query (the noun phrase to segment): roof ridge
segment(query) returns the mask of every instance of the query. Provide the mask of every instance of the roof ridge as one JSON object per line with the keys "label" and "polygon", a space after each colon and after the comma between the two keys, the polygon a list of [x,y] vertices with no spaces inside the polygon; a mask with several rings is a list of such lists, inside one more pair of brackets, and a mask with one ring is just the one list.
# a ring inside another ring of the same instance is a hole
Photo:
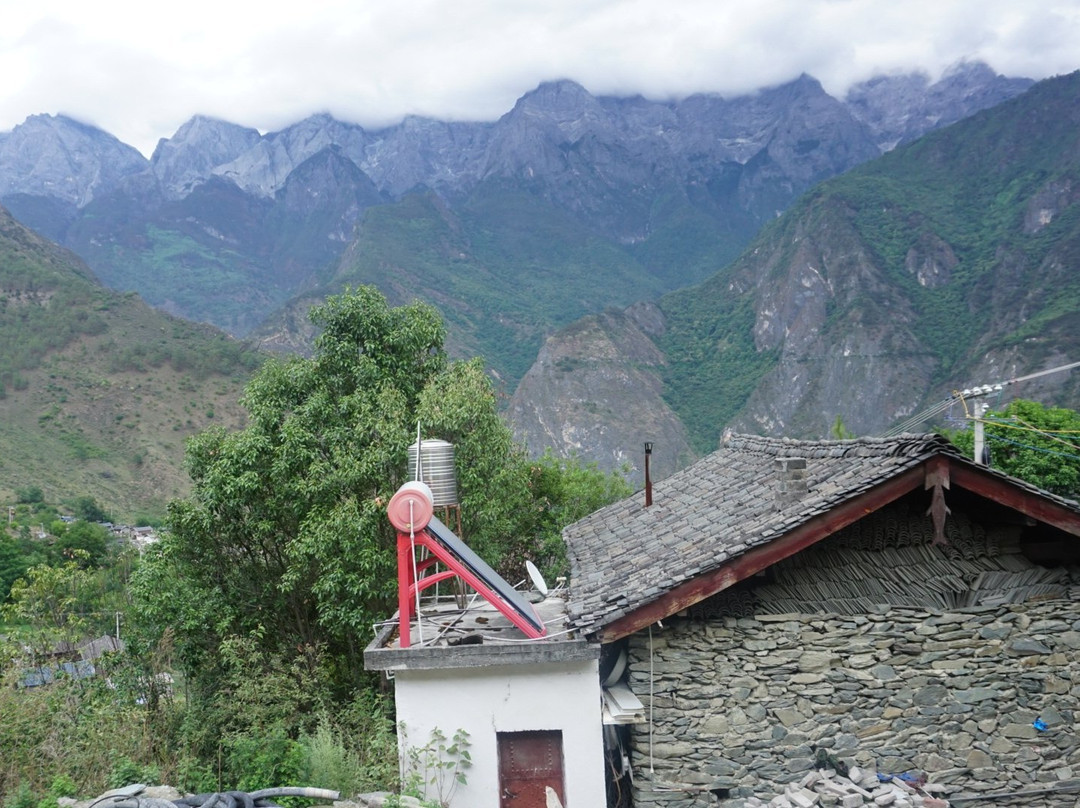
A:
{"label": "roof ridge", "polygon": [[[809,440],[755,435],[728,431],[723,435],[720,448],[762,455],[816,458],[825,457],[843,457],[851,455],[913,456],[936,450],[958,452],[955,446],[944,436],[937,433],[905,433],[891,437],[866,436],[848,439],[825,439]],[[788,456],[782,452],[791,452]]]}

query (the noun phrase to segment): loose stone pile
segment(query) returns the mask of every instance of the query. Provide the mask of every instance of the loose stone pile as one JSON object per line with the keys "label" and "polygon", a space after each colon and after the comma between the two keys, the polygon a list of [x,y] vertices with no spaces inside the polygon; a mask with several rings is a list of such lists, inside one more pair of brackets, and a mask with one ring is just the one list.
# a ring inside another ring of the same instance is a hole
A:
{"label": "loose stone pile", "polygon": [[797,783],[788,784],[783,793],[766,802],[755,797],[747,798],[743,803],[745,808],[810,808],[816,806],[839,806],[843,808],[859,808],[863,806],[890,806],[894,808],[948,808],[949,802],[929,793],[939,788],[933,784],[913,785],[899,777],[881,781],[874,771],[853,767],[845,777],[832,770],[809,773]]}
{"label": "loose stone pile", "polygon": [[[748,802],[750,796],[768,801],[796,786],[818,794],[819,805],[826,795],[800,783],[815,770],[815,753],[821,749],[850,766],[888,774],[925,771],[936,795],[960,804],[964,797],[1001,792],[1045,792],[1033,804],[1074,808],[1078,794],[1069,787],[1080,773],[1080,607],[1071,599],[1010,605],[973,607],[946,613],[895,607],[855,616],[789,614],[668,621],[648,632],[638,632],[630,640],[629,684],[651,714],[651,721],[631,728],[635,806],[715,807],[717,799]],[[854,784],[880,798],[860,781]]]}

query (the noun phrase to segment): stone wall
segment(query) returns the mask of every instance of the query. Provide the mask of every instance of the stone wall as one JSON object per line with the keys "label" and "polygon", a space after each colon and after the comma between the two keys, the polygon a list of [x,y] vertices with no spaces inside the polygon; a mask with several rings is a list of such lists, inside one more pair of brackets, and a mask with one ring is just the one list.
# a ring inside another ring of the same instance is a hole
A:
{"label": "stone wall", "polygon": [[[817,749],[826,749],[836,760],[885,773],[923,771],[944,797],[1061,788],[1080,776],[1080,607],[1070,600],[973,608],[944,613],[897,607],[863,615],[760,615],[754,618],[673,619],[652,627],[652,640],[646,630],[630,638],[629,684],[652,714],[652,722],[635,725],[630,734],[635,781],[633,805],[696,807],[752,795],[768,799],[815,767]],[[1079,796],[1075,791],[1066,795],[1042,794],[1028,805],[1075,806]]]}

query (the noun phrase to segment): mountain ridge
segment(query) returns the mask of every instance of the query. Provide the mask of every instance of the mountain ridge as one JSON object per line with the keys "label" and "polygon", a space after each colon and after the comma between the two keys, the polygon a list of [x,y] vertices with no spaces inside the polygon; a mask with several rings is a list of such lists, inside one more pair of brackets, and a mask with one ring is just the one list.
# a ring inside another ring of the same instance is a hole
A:
{"label": "mountain ridge", "polygon": [[[663,399],[686,427],[696,452],[711,451],[725,428],[778,436],[827,437],[838,416],[854,434],[874,434],[965,387],[990,383],[1061,365],[1080,355],[1080,284],[1074,271],[1080,253],[1080,74],[1042,81],[1020,96],[934,132],[814,187],[754,239],[740,258],[700,285],[668,293],[657,302],[661,317],[652,334],[664,357],[653,369],[663,377]],[[1009,389],[1009,395],[1038,395],[1048,403],[1076,407],[1080,402],[1080,376],[1061,374]],[[574,341],[573,326],[548,340],[548,350],[589,371],[587,357],[561,348]],[[531,425],[518,423],[517,430],[527,435]],[[614,450],[602,445],[601,457]]]}

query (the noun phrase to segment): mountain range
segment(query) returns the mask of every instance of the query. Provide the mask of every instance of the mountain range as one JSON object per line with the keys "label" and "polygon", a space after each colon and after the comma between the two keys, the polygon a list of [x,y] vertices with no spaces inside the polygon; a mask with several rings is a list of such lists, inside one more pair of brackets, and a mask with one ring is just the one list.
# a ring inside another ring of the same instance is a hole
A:
{"label": "mountain range", "polygon": [[[936,131],[814,187],[781,217],[767,225],[739,258],[701,284],[664,295],[655,304],[592,317],[552,335],[511,401],[510,417],[531,443],[574,443],[609,464],[640,458],[642,436],[663,436],[668,467],[715,448],[724,428],[778,436],[828,436],[838,422],[856,435],[875,434],[957,391],[1068,364],[1080,354],[1080,72],[1038,83],[1022,95]],[[987,403],[1000,404],[1004,395],[1034,397],[1046,403],[1074,407],[1080,404],[1080,375],[1057,373],[997,393]],[[963,425],[964,405],[955,406],[953,427]],[[600,415],[590,421],[582,407]]]}
{"label": "mountain range", "polygon": [[348,284],[375,283],[397,302],[421,296],[443,309],[456,352],[483,355],[510,392],[532,363],[546,335],[581,316],[639,301],[703,280],[736,257],[752,236],[815,183],[880,155],[884,150],[1023,91],[1031,82],[999,76],[982,63],[963,63],[936,83],[921,74],[881,77],[852,88],[843,99],[833,98],[810,76],[739,98],[704,94],[674,101],[593,96],[573,81],[547,82],[523,97],[499,121],[453,123],[414,117],[376,132],[320,114],[268,135],[228,122],[196,116],[159,144],[149,160],[106,133],[60,116],[36,115],[0,138],[0,201],[24,224],[78,253],[109,288],[137,292],[154,307],[284,350],[305,349],[304,312],[309,303]]}
{"label": "mountain range", "polygon": [[[452,353],[483,355],[508,394],[508,418],[530,447],[577,453],[610,469],[636,460],[642,438],[656,441],[655,469],[662,475],[714,446],[724,424],[765,433],[821,436],[838,417],[856,433],[876,432],[967,377],[982,381],[1049,364],[1068,354],[1073,295],[1047,286],[1051,275],[1071,290],[1067,269],[1074,181],[1071,166],[1047,155],[1071,148],[1065,134],[1043,135],[1056,119],[1073,120],[1058,104],[1077,103],[1066,89],[1048,98],[1028,80],[1005,78],[980,63],[965,63],[934,83],[922,74],[878,77],[834,99],[811,76],[736,99],[704,94],[670,102],[593,96],[570,80],[541,85],[495,122],[453,123],[414,118],[375,132],[319,114],[273,134],[199,116],[159,143],[150,160],[105,133],[61,116],[35,116],[0,138],[0,202],[29,227],[78,253],[107,287],[133,291],[164,312],[215,325],[271,349],[304,352],[310,344],[306,307],[348,285],[373,282],[395,303],[419,297],[438,305],[447,321]],[[1003,123],[1002,109],[1031,125]],[[1025,107],[1040,97],[1044,116]]]}

